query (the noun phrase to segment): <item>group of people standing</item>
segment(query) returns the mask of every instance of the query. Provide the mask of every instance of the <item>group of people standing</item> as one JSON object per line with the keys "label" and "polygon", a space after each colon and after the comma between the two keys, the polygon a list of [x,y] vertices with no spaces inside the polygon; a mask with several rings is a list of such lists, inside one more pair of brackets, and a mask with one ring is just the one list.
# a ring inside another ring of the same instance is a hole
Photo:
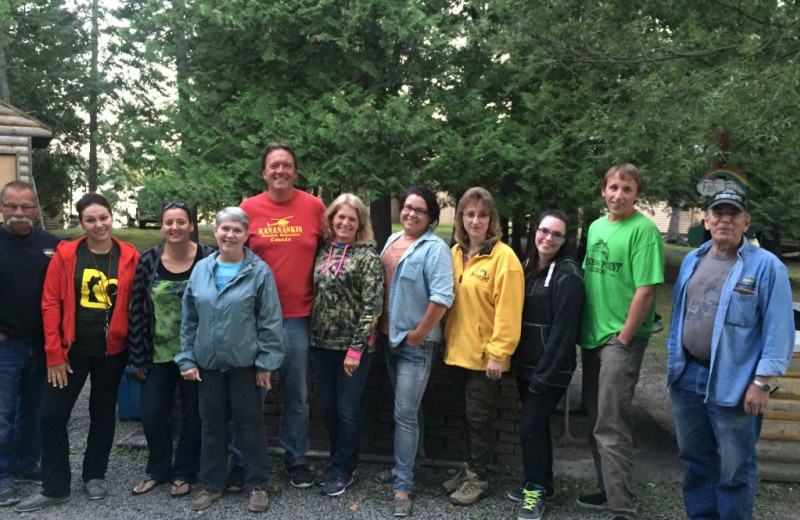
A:
{"label": "group of people standing", "polygon": [[[394,468],[381,478],[393,482],[393,516],[411,515],[415,465],[422,451],[422,400],[435,359],[441,354],[465,405],[468,461],[443,484],[452,503],[469,506],[489,491],[493,405],[501,375],[513,369],[521,401],[520,428],[523,475],[507,497],[519,503],[519,520],[538,520],[555,491],[550,415],[565,394],[577,365],[576,344],[582,347],[584,402],[589,413],[599,492],[578,498],[582,507],[608,510],[614,520],[634,519],[632,399],[653,321],[656,287],[664,281],[663,245],[656,226],[634,208],[644,180],[633,164],[615,165],[604,176],[602,191],[608,212],[590,226],[583,269],[565,251],[569,220],[561,210],[545,210],[534,227],[529,255],[522,263],[501,238],[500,221],[492,194],[480,187],[468,188],[457,204],[452,249],[433,232],[441,211],[435,194],[423,186],[410,187],[400,200],[400,229],[377,253],[366,206],[355,194],[340,194],[327,209],[318,198],[295,188],[298,160],[290,146],[272,143],[264,151],[261,168],[267,191],[217,213],[214,229],[217,251],[191,241],[192,214],[184,202],[167,202],[160,217],[164,243],[143,253],[113,237],[111,207],[101,195],[87,194],[76,205],[85,237],[65,243],[31,225],[37,202],[30,186],[15,181],[2,189],[4,223],[0,237],[0,280],[17,299],[0,298],[0,355],[25,360],[14,372],[13,400],[0,399],[0,504],[18,503],[13,480],[42,480],[42,491],[16,505],[17,512],[32,511],[68,500],[71,493],[67,420],[86,379],[91,377],[90,426],[81,474],[89,500],[106,496],[105,475],[114,434],[116,391],[127,362],[142,382],[143,425],[149,448],[146,477],[131,489],[140,496],[168,482],[171,496],[186,496],[200,482],[190,507],[203,511],[228,491],[248,490],[248,510],[258,512],[268,509],[267,441],[262,405],[277,370],[283,404],[279,437],[290,482],[299,489],[318,485],[324,495],[339,496],[352,484],[359,456],[360,402],[376,348],[382,348],[394,394]],[[761,421],[737,426],[754,430],[736,459],[749,468],[745,482],[726,487],[710,467],[721,464],[724,476],[741,470],[697,452],[721,431],[713,422],[699,440],[693,425],[708,401],[692,395],[686,378],[703,379],[718,407],[737,407],[739,402],[712,371],[717,364],[732,368],[742,356],[731,352],[726,343],[769,338],[768,348],[747,355],[750,385],[744,407],[747,416],[761,417],[773,376],[781,374],[787,364],[783,330],[775,333],[776,312],[757,277],[746,287],[730,280],[743,274],[735,258],[716,280],[725,284],[719,308],[749,327],[770,326],[770,332],[747,333],[688,318],[683,328],[683,296],[676,296],[670,343],[670,381],[682,458],[688,467],[685,496],[691,518],[746,518],[708,513],[724,503],[747,507],[747,501],[730,495],[754,492],[754,447]],[[722,201],[742,211],[720,216],[709,207],[712,242],[712,251],[735,252],[775,286],[781,313],[785,294],[778,266],[754,253],[725,225],[745,211],[743,200]],[[308,379],[312,356],[330,444],[330,464],[317,476],[305,464],[309,443]],[[175,449],[169,419],[176,386],[181,392],[181,434]],[[705,297],[689,270],[680,277],[688,280],[688,304]],[[747,316],[748,294],[767,313],[764,319]],[[716,234],[724,235],[728,249],[717,248]],[[712,483],[719,493],[697,490]]]}

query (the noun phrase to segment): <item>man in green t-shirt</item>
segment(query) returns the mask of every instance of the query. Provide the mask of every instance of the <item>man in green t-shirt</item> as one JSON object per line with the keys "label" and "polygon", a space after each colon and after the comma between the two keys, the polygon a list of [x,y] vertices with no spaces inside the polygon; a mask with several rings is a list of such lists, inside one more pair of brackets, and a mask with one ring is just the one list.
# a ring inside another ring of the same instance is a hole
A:
{"label": "man in green t-shirt", "polygon": [[585,299],[581,325],[580,343],[582,347],[584,400],[592,426],[590,440],[596,467],[600,492],[580,497],[577,504],[586,508],[610,510],[613,520],[633,519],[636,514],[636,504],[633,492],[633,437],[632,402],[646,345],[652,332],[656,286],[663,283],[664,259],[662,238],[654,223],[634,208],[641,191],[643,179],[638,169],[633,164],[620,164],[612,167],[605,175],[602,191],[609,213],[591,224],[588,233],[586,254],[583,265],[585,273]]}

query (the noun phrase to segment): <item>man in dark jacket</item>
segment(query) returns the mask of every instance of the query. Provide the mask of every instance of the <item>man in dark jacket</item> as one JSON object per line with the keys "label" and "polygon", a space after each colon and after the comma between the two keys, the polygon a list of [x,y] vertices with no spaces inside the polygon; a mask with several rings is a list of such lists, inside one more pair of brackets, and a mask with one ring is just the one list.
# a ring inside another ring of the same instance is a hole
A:
{"label": "man in dark jacket", "polygon": [[0,301],[0,506],[9,506],[19,501],[15,488],[15,481],[39,481],[40,434],[36,418],[45,374],[41,304],[44,276],[59,240],[56,236],[34,227],[37,208],[36,196],[31,186],[21,181],[11,181],[0,190],[3,220],[0,230],[0,286],[2,290]]}

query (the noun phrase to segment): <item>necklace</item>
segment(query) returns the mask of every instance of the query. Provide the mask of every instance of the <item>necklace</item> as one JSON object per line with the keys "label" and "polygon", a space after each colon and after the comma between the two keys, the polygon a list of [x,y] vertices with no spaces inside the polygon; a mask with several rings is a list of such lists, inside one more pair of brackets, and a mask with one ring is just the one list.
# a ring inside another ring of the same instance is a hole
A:
{"label": "necklace", "polygon": [[111,275],[111,270],[114,248],[112,243],[109,253],[109,258],[107,272],[103,273],[99,268],[94,254],[88,246],[87,243],[87,248],[95,268],[95,270],[105,276],[105,284],[103,284],[103,275],[100,279],[101,287],[103,295],[104,313],[104,334],[107,341],[110,318],[109,318],[111,303],[110,295],[108,294],[109,278]]}

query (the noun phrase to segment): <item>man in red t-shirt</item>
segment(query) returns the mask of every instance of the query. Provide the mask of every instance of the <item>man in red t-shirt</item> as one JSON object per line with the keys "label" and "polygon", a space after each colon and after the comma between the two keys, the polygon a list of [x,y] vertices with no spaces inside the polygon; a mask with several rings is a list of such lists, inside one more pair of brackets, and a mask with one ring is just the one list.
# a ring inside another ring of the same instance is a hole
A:
{"label": "man in red t-shirt", "polygon": [[297,165],[296,153],[287,145],[274,143],[267,146],[263,153],[261,165],[262,176],[267,185],[267,191],[243,201],[240,205],[250,219],[248,247],[268,264],[274,274],[283,315],[285,359],[279,371],[283,406],[279,439],[285,451],[284,459],[293,486],[302,488],[311,487],[315,477],[305,466],[306,453],[310,448],[309,437],[308,378],[309,366],[309,327],[313,296],[313,268],[316,251],[322,237],[322,222],[326,207],[320,199],[294,187]]}

